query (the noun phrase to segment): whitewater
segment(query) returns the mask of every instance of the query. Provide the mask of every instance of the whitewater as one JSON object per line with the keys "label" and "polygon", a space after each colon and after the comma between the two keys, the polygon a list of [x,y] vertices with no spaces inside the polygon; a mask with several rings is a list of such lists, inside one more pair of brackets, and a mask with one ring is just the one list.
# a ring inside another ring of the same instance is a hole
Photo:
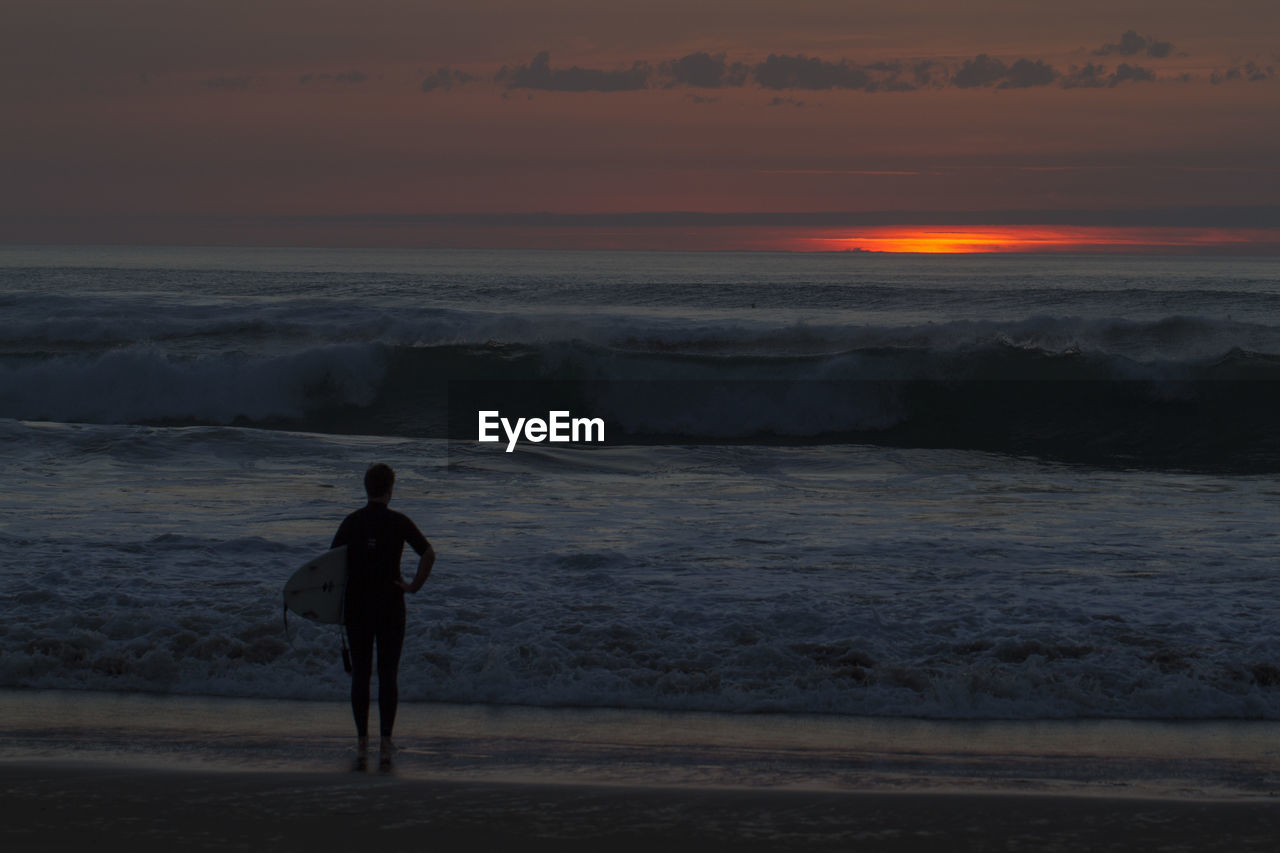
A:
{"label": "whitewater", "polygon": [[[341,517],[361,503],[360,475],[371,461],[398,469],[397,507],[417,520],[441,557],[429,585],[411,602],[400,690],[404,701],[968,719],[1280,719],[1280,581],[1275,570],[1280,494],[1280,260],[1255,258],[1011,257],[1,247],[0,252],[0,580],[0,687],[342,700],[347,690],[335,630],[281,616],[280,588],[291,571],[326,547]],[[484,445],[475,442],[475,403],[497,394],[545,415],[550,399],[609,425],[604,446]]]}

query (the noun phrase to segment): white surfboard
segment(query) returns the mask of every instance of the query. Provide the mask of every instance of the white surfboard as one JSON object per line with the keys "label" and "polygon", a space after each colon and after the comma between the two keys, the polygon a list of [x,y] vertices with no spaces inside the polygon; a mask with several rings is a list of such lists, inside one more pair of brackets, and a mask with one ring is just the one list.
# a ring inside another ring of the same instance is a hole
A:
{"label": "white surfboard", "polygon": [[347,574],[347,549],[345,545],[329,551],[306,563],[291,576],[284,586],[284,606],[305,618],[328,624],[340,623],[342,616]]}

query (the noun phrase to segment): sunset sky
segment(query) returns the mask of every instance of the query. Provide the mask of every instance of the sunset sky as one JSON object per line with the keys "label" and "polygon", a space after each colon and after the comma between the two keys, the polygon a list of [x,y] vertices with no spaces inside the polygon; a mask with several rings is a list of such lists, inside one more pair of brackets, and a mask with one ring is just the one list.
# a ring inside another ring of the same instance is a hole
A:
{"label": "sunset sky", "polygon": [[7,0],[0,8],[0,187],[0,242],[835,250],[1280,251],[1280,5],[1273,1],[1075,0],[901,0],[893,3],[826,0],[589,0],[430,2],[407,0]]}

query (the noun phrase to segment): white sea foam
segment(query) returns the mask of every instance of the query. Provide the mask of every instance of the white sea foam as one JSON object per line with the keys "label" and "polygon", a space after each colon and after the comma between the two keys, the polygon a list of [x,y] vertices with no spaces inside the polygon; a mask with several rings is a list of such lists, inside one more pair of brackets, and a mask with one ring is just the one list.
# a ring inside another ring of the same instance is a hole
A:
{"label": "white sea foam", "polygon": [[[4,440],[52,466],[41,492],[22,503],[30,519],[21,536],[6,536],[3,571],[15,595],[1,632],[0,685],[339,699],[345,692],[336,632],[292,617],[286,638],[278,594],[285,576],[326,543],[342,514],[353,506],[363,460],[392,452],[402,463],[402,508],[418,519],[442,556],[429,586],[412,600],[400,691],[409,700],[975,718],[1115,717],[1280,719],[1276,593],[1266,536],[1276,499],[1264,482],[1165,473],[1098,481],[1086,471],[967,454],[759,447],[548,452],[519,464],[505,454],[473,454],[447,474],[442,446],[227,429],[148,429],[151,459],[139,466],[136,428],[7,424]],[[1204,495],[1214,495],[1215,526],[1205,528]]]}
{"label": "white sea foam", "polygon": [[[0,582],[0,685],[342,700],[347,693],[336,632],[295,619],[285,637],[279,592],[286,576],[325,546],[342,516],[361,502],[360,473],[380,458],[398,467],[397,506],[416,518],[441,554],[435,575],[411,605],[400,690],[408,700],[974,718],[1116,717],[1280,719],[1280,588],[1274,568],[1277,503],[1270,396],[1227,393],[1269,388],[1277,369],[1280,305],[1274,262],[1108,259],[994,261],[656,256],[642,264],[599,255],[439,253],[387,261],[267,253],[246,266],[241,254],[210,252],[129,260],[0,266]],[[441,404],[432,385],[453,378],[583,381],[610,424],[650,434],[622,447],[525,449],[511,454],[447,445],[422,426]],[[1081,446],[1102,460],[1057,464]],[[676,447],[658,434],[684,431],[697,439]]]}

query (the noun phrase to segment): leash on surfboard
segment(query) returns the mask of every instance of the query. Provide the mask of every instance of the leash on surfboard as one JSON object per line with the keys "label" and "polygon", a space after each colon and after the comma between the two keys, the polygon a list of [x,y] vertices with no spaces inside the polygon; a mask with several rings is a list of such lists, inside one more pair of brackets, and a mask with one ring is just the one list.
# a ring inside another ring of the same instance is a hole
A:
{"label": "leash on surfboard", "polygon": [[286,639],[291,649],[294,648],[293,639],[289,632],[288,619],[288,615],[289,608],[286,594],[282,594],[284,633],[285,633]]}

